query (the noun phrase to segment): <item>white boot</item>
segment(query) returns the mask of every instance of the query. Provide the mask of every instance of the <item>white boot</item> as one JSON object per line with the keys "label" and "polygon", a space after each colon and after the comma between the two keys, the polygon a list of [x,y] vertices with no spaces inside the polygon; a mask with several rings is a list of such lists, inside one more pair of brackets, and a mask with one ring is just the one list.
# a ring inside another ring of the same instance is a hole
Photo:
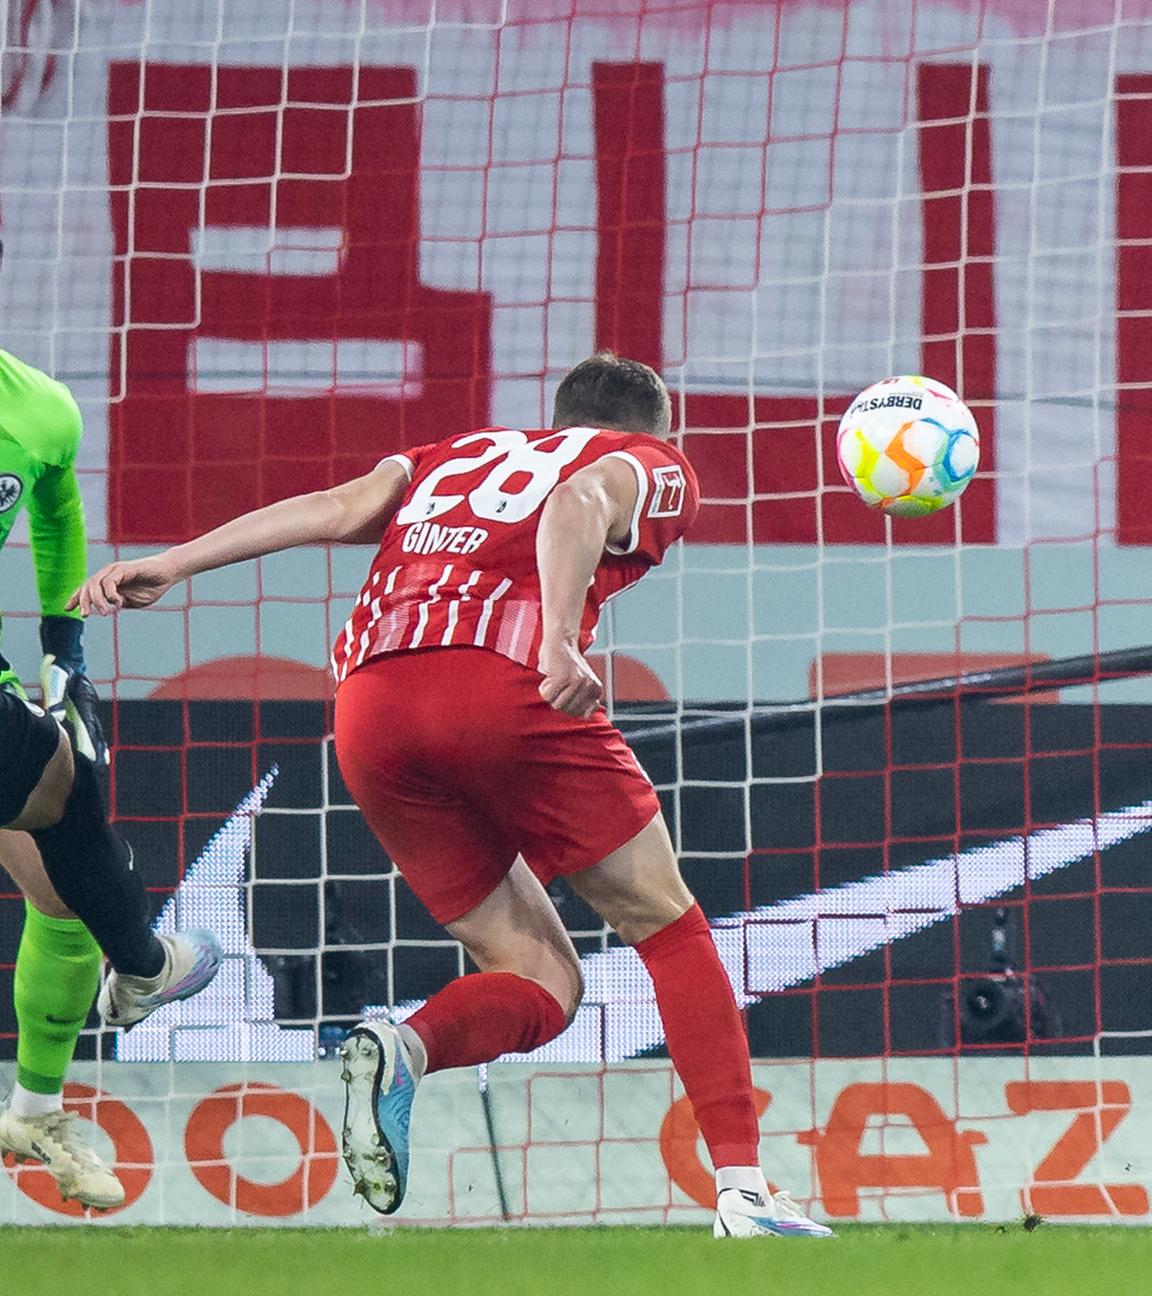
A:
{"label": "white boot", "polygon": [[206,930],[189,930],[172,935],[160,934],[158,938],[165,949],[165,965],[157,976],[149,978],[121,975],[113,971],[102,986],[97,1005],[99,1014],[108,1026],[127,1027],[139,1022],[167,1003],[188,998],[205,988],[216,976],[224,956],[216,936]]}
{"label": "white boot", "polygon": [[33,1117],[18,1116],[7,1109],[0,1116],[0,1153],[11,1152],[18,1161],[39,1161],[53,1178],[64,1200],[76,1200],[86,1206],[98,1209],[108,1209],[121,1205],[125,1199],[125,1190],[115,1174],[80,1137],[73,1114],[60,1110]]}
{"label": "white boot", "polygon": [[823,1238],[836,1236],[830,1228],[806,1216],[786,1192],[768,1193],[755,1192],[734,1188],[727,1188],[718,1192],[713,1237],[753,1237],[766,1236]]}

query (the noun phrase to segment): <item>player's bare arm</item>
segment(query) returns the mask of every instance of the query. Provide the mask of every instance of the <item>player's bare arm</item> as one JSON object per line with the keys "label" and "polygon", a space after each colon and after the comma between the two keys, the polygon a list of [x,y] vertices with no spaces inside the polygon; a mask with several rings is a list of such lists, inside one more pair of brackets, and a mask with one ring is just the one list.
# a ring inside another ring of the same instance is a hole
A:
{"label": "player's bare arm", "polygon": [[243,515],[187,543],[138,560],[113,562],[94,574],[74,594],[67,605],[84,613],[106,615],[119,608],[143,608],[159,600],[174,584],[197,574],[305,544],[336,543],[377,543],[402,500],[409,481],[405,468],[391,459],[378,465],[373,471],[336,487],[293,497]]}
{"label": "player's bare arm", "polygon": [[578,718],[590,715],[602,701],[603,687],[578,645],[587,592],[607,544],[624,540],[630,529],[638,491],[635,473],[625,461],[607,456],[554,487],[544,508],[537,536],[537,562],[540,576],[543,630],[538,667],[544,678],[540,686],[541,697],[556,709]]}

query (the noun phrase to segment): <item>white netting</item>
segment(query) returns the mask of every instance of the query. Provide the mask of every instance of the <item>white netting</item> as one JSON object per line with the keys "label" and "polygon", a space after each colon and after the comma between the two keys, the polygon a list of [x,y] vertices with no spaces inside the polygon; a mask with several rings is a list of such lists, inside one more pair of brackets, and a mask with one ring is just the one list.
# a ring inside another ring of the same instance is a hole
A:
{"label": "white netting", "polygon": [[[13,0],[5,8],[0,157],[4,346],[69,381],[86,415],[80,466],[96,561],[150,550],[266,501],[352,475],[392,450],[484,424],[539,425],[557,378],[598,344],[658,365],[673,389],[683,447],[699,468],[705,503],[691,542],[615,606],[600,636],[616,708],[664,796],[690,882],[711,918],[760,1055],[770,1173],[836,1214],[903,1218],[1014,1214],[1049,1146],[1093,1085],[1097,1143],[1121,1107],[1135,1139],[1150,1119],[1147,1066],[1090,1057],[1095,1038],[1146,1026],[1148,882],[1138,863],[1149,822],[1145,680],[1113,685],[1097,670],[1035,706],[844,715],[833,694],[1149,642],[1144,430],[1151,379],[1152,25],[1142,3],[754,3],[419,0]],[[210,993],[121,1040],[88,1041],[104,1055],[87,1078],[128,1098],[151,1136],[158,1179],[131,1208],[139,1220],[346,1219],[323,1131],[339,1124],[335,1070],[315,1059],[365,1007],[410,1008],[463,968],[461,953],[422,913],[360,821],[332,761],[326,652],[367,567],[367,552],[304,550],[198,579],[152,613],[86,632],[93,679],[116,704],[114,805],[171,923],[215,925],[232,957]],[[493,1068],[492,1089],[511,1213],[539,1219],[679,1219],[707,1194],[694,1134],[659,1050],[663,1035],[639,964],[570,896],[559,903],[585,962],[588,996],[573,1028],[530,1068]],[[830,441],[847,399],[883,374],[923,371],[958,388],[982,424],[984,470],[956,509],[924,522],[884,523],[841,485]],[[429,1089],[424,1176],[411,1211],[424,1219],[491,1218],[499,1210],[474,1076]],[[1051,1012],[1032,1034],[1058,1037],[1071,1059],[959,1056],[960,1005],[987,973],[995,903],[1004,905],[1013,959],[1044,986]],[[1082,1165],[1048,1166],[1044,1213],[1147,1218],[1148,1207],[1109,1150],[1097,1195],[1058,1195]],[[22,522],[4,554],[5,653],[33,677],[38,609]],[[297,1183],[288,1150],[241,1122],[225,1139],[219,1104],[282,1122],[310,1157]],[[0,962],[14,946],[20,907],[0,900]],[[758,728],[771,701],[803,704],[782,728]]]}

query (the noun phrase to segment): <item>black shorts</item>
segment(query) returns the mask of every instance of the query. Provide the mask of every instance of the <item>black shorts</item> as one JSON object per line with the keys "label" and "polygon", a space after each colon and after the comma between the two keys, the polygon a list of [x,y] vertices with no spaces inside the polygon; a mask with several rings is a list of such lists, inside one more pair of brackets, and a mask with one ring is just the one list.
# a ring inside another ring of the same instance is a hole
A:
{"label": "black shorts", "polygon": [[8,690],[0,688],[0,828],[20,815],[30,795],[39,782],[58,745],[61,731],[55,721]]}

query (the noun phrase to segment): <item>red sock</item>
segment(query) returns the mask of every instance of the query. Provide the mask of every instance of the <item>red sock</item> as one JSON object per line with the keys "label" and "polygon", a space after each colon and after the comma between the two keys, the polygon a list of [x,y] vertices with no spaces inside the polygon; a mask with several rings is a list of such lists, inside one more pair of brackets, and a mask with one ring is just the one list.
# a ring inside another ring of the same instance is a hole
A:
{"label": "red sock", "polygon": [[635,946],[651,977],[665,1031],[668,1051],[691,1103],[715,1169],[727,1166],[755,1166],[759,1164],[759,1125],[752,1097],[750,1057],[743,1023],[706,919],[698,904],[675,921]]}
{"label": "red sock", "polygon": [[457,979],[435,995],[406,1021],[424,1044],[428,1058],[426,1073],[492,1061],[507,1052],[529,1052],[556,1037],[565,1027],[565,1014],[559,1002],[538,983],[509,972],[475,973]]}

